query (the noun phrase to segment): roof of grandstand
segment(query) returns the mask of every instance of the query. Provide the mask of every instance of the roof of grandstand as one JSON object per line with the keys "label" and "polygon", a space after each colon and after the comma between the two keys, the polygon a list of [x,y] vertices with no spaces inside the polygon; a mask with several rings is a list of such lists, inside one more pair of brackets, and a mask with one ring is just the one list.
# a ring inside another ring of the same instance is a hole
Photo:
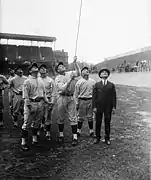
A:
{"label": "roof of grandstand", "polygon": [[120,58],[126,56],[132,55],[143,52],[150,50],[151,50],[151,46],[147,46],[147,47],[142,48],[134,50],[135,51],[130,51],[122,54],[110,57],[104,59],[106,62],[106,60],[110,60]]}
{"label": "roof of grandstand", "polygon": [[56,41],[56,38],[54,37],[43,36],[31,35],[16,34],[4,33],[0,33],[0,39],[7,39],[22,40],[35,41],[48,42],[52,42]]}

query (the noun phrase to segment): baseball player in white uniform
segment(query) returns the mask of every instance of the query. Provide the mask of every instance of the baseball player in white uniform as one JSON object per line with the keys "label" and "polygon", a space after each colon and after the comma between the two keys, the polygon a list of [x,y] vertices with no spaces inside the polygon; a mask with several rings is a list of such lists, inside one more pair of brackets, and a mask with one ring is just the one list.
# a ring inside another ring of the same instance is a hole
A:
{"label": "baseball player in white uniform", "polygon": [[[64,136],[63,132],[64,128],[64,121],[67,117],[69,119],[72,130],[73,136],[72,140],[72,144],[73,146],[77,145],[78,141],[77,140],[77,121],[76,110],[75,101],[73,97],[75,87],[75,83],[76,83],[74,78],[80,76],[80,69],[77,63],[77,58],[75,57],[74,59],[75,71],[72,71],[66,72],[66,69],[63,63],[61,61],[56,67],[56,71],[59,75],[55,78],[55,82],[57,95],[57,107],[59,134],[59,136],[58,141],[62,143],[64,140]],[[68,115],[68,117],[65,116]]]}
{"label": "baseball player in white uniform", "polygon": [[[12,89],[10,87],[8,90],[9,104],[10,109],[10,113],[13,117],[13,103],[14,93]],[[9,69],[9,73],[10,75],[8,79],[9,85],[11,81],[15,76],[15,71],[13,69]]]}
{"label": "baseball player in white uniform", "polygon": [[3,116],[4,106],[3,91],[6,87],[7,84],[8,86],[8,82],[6,78],[6,77],[0,74],[0,128],[3,128],[4,126],[4,121]]}
{"label": "baseball player in white uniform", "polygon": [[23,119],[23,111],[24,101],[22,97],[23,90],[23,86],[24,82],[27,78],[27,77],[23,75],[23,71],[21,67],[17,67],[15,70],[15,75],[16,73],[15,77],[13,77],[10,81],[9,85],[9,89],[11,89],[12,90],[14,94],[13,103],[13,113],[14,127],[18,127],[18,116],[20,113]]}
{"label": "baseball player in white uniform", "polygon": [[94,86],[96,82],[95,80],[89,77],[89,69],[88,67],[85,67],[81,70],[81,74],[82,78],[78,80],[76,84],[75,89],[74,95],[76,103],[76,107],[78,114],[78,128],[77,133],[79,137],[81,132],[81,131],[84,119],[88,120],[88,123],[90,131],[89,130],[90,136],[94,136],[93,125],[93,117],[92,100],[92,95]]}
{"label": "baseball player in white uniform", "polygon": [[31,73],[31,77],[30,77],[24,82],[23,89],[24,106],[24,122],[22,126],[22,137],[21,146],[23,150],[29,150],[29,147],[26,140],[28,136],[28,128],[32,127],[32,143],[33,145],[37,145],[38,143],[37,136],[37,132],[41,122],[41,118],[43,113],[43,103],[44,101],[49,104],[50,104],[47,98],[46,93],[45,87],[41,77],[38,76],[38,65],[35,63],[31,65],[30,69]]}
{"label": "baseball player in white uniform", "polygon": [[39,68],[39,73],[40,71],[41,78],[44,84],[46,92],[46,95],[50,103],[50,104],[44,102],[43,107],[44,108],[43,113],[42,122],[45,126],[46,134],[46,138],[49,140],[51,140],[51,134],[50,136],[52,121],[52,113],[55,102],[56,96],[55,84],[53,79],[48,76],[48,70],[46,65],[44,64],[42,64]]}

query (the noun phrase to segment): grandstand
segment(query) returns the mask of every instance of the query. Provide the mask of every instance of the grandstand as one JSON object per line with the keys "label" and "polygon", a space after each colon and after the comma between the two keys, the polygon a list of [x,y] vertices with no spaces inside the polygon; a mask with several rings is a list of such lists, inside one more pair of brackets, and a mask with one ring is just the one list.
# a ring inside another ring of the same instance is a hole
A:
{"label": "grandstand", "polygon": [[131,66],[135,66],[137,61],[147,60],[151,60],[151,46],[147,46],[149,47],[146,47],[125,53],[115,56],[106,58],[105,57],[104,61],[96,65],[96,66],[98,69],[103,65],[107,66],[110,69],[114,68],[116,69],[118,65],[125,63],[123,62],[125,61],[131,65]]}
{"label": "grandstand", "polygon": [[6,39],[8,43],[8,40],[22,40],[31,41],[31,45],[27,46],[28,45],[17,45],[6,43],[5,44],[3,43],[0,44],[0,72],[2,73],[6,73],[8,68],[11,67],[16,67],[17,65],[21,65],[26,69],[32,62],[36,62],[39,64],[43,63],[47,65],[50,69],[52,72],[55,59],[52,47],[37,46],[33,46],[32,43],[33,41],[42,42],[50,42],[52,43],[56,41],[56,38],[52,37],[38,36],[26,35],[16,34],[0,33],[0,40],[5,39]]}

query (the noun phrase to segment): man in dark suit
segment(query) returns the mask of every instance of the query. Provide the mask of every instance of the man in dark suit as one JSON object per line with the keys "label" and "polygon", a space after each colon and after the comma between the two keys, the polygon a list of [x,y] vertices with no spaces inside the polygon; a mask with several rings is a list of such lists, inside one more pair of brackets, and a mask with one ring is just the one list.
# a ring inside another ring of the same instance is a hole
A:
{"label": "man in dark suit", "polygon": [[109,145],[111,144],[110,139],[110,126],[112,113],[114,113],[116,108],[116,94],[115,85],[107,80],[110,74],[110,71],[106,68],[102,68],[99,72],[99,76],[101,79],[101,81],[97,82],[94,87],[93,91],[93,95],[92,100],[93,111],[96,115],[96,137],[94,144],[96,144],[100,142],[101,136],[101,128],[103,113],[104,115],[105,133],[105,142],[108,146]]}

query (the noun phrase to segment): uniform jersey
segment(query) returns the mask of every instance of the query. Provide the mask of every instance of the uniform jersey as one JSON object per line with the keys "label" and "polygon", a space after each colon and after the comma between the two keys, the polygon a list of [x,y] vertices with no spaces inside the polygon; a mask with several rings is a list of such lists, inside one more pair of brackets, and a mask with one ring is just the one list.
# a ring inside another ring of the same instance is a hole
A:
{"label": "uniform jersey", "polygon": [[30,99],[36,99],[37,97],[40,98],[38,97],[43,98],[41,97],[45,98],[46,97],[46,93],[44,84],[41,78],[42,77],[38,77],[36,78],[31,76],[31,77],[26,80],[25,80],[23,88],[23,98],[25,99],[25,103],[27,100],[27,104],[28,103]]}
{"label": "uniform jersey", "polygon": [[15,76],[10,76],[8,79],[9,84],[10,82]]}
{"label": "uniform jersey", "polygon": [[23,91],[23,87],[24,81],[28,78],[25,76],[21,76],[21,77],[17,75],[11,79],[10,82],[10,89],[12,87],[14,92],[18,92]]}
{"label": "uniform jersey", "polygon": [[3,94],[4,94],[4,91],[3,90],[5,89],[7,82],[7,80],[5,76],[4,75],[0,75],[0,93]]}
{"label": "uniform jersey", "polygon": [[[11,82],[11,81],[16,75],[15,76],[11,76],[8,78],[9,86]],[[13,93],[12,89],[9,89],[10,92]]]}
{"label": "uniform jersey", "polygon": [[92,98],[93,88],[96,82],[94,79],[90,78],[87,80],[83,78],[82,78],[78,80],[75,86],[75,90],[74,95],[76,102],[77,103],[78,103],[78,99],[81,98]]}
{"label": "uniform jersey", "polygon": [[58,75],[55,79],[56,90],[58,94],[60,94],[64,92],[65,91],[67,93],[73,94],[74,92],[76,80],[75,79],[71,81],[71,82],[68,88],[67,87],[67,83],[69,80],[71,76],[72,73],[76,78],[78,76],[76,71],[68,71],[70,72],[65,72],[65,75]]}
{"label": "uniform jersey", "polygon": [[55,101],[56,92],[55,88],[55,84],[53,79],[47,76],[48,77],[43,78],[41,77],[42,80],[44,84],[46,92],[46,95],[49,99],[50,97],[53,104]]}

